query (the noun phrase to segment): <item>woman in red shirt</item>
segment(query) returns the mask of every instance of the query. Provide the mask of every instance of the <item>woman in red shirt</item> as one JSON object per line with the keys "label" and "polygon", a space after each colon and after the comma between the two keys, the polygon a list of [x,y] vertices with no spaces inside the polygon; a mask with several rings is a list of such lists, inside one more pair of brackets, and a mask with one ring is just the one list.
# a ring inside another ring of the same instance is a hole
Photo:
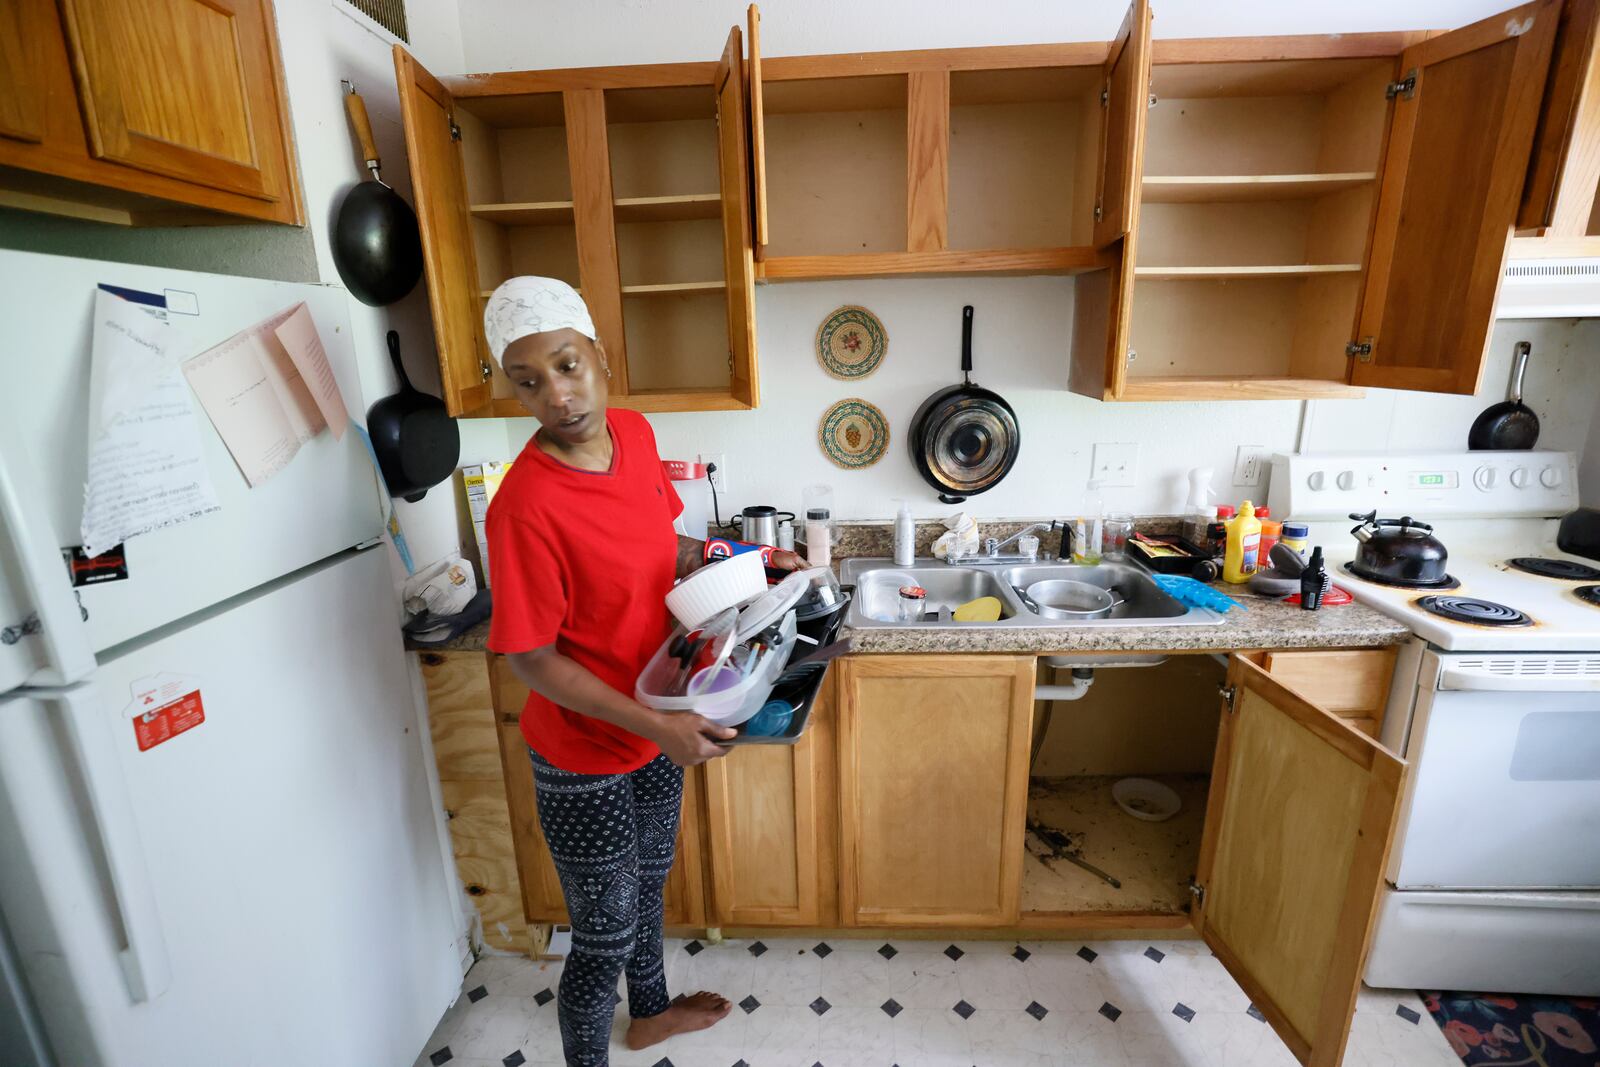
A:
{"label": "woman in red shirt", "polygon": [[[560,979],[558,1013],[567,1064],[606,1067],[618,971],[626,971],[631,1020],[625,1042],[633,1050],[718,1022],[732,1007],[717,993],[699,992],[673,1003],[667,994],[662,955],[662,889],[672,862],[681,804],[683,768],[724,755],[733,732],[692,713],[664,713],[647,708],[630,697],[638,673],[672,628],[663,600],[675,580],[701,564],[704,544],[673,530],[683,506],[662,470],[650,424],[637,412],[608,409],[608,358],[581,297],[567,284],[553,279],[520,277],[500,285],[485,308],[486,337],[523,406],[541,424],[505,477],[487,515],[487,532],[495,601],[488,644],[531,690],[519,722],[533,762],[539,820],[561,881],[573,932],[573,946]],[[780,551],[773,565],[795,570],[800,558]]]}

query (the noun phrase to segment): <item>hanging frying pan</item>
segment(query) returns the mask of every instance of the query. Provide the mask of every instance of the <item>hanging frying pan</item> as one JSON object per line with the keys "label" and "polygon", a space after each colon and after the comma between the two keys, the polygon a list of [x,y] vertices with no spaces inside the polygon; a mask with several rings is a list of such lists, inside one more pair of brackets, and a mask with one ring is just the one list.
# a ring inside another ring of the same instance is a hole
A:
{"label": "hanging frying pan", "polygon": [[973,307],[968,304],[962,311],[962,384],[947,387],[928,397],[917,410],[908,436],[914,464],[922,478],[937,491],[942,502],[955,505],[998,484],[1014,466],[1020,447],[1020,430],[1013,408],[998,394],[971,383]]}
{"label": "hanging frying pan", "polygon": [[460,445],[458,423],[448,415],[443,401],[415,389],[409,381],[400,356],[398,333],[392,330],[387,333],[389,352],[400,382],[400,392],[375,402],[368,413],[368,430],[390,495],[414,502],[421,500],[428,489],[449,477],[459,458]]}
{"label": "hanging frying pan", "polygon": [[1540,433],[1540,422],[1534,410],[1522,401],[1523,380],[1532,344],[1526,341],[1518,341],[1515,346],[1513,367],[1507,399],[1491,406],[1480,413],[1470,428],[1468,448],[1472,450],[1529,450],[1536,444]]}
{"label": "hanging frying pan", "polygon": [[422,271],[422,251],[416,215],[403,198],[380,179],[380,162],[364,102],[351,83],[344,82],[350,88],[345,102],[372,179],[358,183],[344,196],[333,227],[332,253],[339,275],[353,296],[371,306],[386,306],[405,296],[415,285]]}

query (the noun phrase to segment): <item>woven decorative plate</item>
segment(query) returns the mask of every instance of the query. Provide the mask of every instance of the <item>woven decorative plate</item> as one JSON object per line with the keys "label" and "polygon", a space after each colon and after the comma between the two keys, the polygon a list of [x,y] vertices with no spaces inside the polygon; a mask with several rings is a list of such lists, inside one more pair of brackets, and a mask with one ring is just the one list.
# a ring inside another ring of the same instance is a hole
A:
{"label": "woven decorative plate", "polygon": [[819,428],[819,444],[826,455],[838,466],[848,470],[863,469],[876,463],[887,450],[890,435],[887,420],[879,408],[859,398],[847,398],[834,404],[824,413]]}
{"label": "woven decorative plate", "polygon": [[887,352],[887,335],[880,320],[866,308],[851,305],[839,308],[827,316],[819,327],[816,337],[816,347],[820,363],[829,375],[842,380],[857,380],[870,374],[879,366]]}

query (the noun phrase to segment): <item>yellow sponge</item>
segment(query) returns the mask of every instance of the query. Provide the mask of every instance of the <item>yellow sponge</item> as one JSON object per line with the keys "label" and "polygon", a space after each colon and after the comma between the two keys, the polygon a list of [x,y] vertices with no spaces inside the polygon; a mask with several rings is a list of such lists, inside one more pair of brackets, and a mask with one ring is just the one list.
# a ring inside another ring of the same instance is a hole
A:
{"label": "yellow sponge", "polygon": [[1002,606],[999,599],[991,596],[985,596],[965,603],[956,608],[953,614],[954,620],[958,622],[994,622],[1000,618]]}

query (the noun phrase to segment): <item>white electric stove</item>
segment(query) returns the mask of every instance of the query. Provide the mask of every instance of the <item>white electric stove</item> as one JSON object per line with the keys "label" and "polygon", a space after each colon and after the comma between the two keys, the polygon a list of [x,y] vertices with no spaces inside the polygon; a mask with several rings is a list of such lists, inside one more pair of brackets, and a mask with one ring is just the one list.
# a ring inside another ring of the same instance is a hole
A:
{"label": "white electric stove", "polygon": [[[1576,458],[1566,452],[1409,453],[1275,456],[1269,500],[1275,517],[1308,522],[1312,544],[1321,544],[1335,582],[1361,602],[1404,622],[1417,636],[1400,651],[1381,740],[1411,765],[1365,979],[1376,986],[1580,995],[1600,994],[1600,562],[1561,552],[1555,546],[1557,518],[1578,506]],[[1355,577],[1343,567],[1357,555],[1351,515],[1376,510],[1381,519],[1408,516],[1430,524],[1447,551],[1451,588],[1401,588]]]}

